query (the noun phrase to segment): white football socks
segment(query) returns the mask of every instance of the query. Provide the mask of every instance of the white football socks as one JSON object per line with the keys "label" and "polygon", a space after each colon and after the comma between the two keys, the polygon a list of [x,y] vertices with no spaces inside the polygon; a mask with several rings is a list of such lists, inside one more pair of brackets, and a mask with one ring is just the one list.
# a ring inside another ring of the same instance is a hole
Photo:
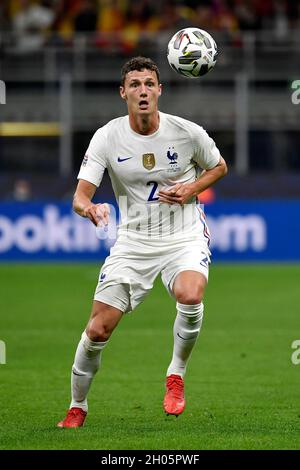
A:
{"label": "white football socks", "polygon": [[82,335],[76,351],[74,363],[72,368],[71,379],[71,389],[72,399],[70,407],[78,407],[88,412],[87,395],[94,376],[96,373],[100,365],[101,353],[108,342],[95,342],[90,340],[85,331],[84,331]]}
{"label": "white football socks", "polygon": [[188,360],[195,344],[201,328],[204,307],[202,301],[200,304],[190,305],[181,304],[177,302],[177,315],[175,321],[173,330],[174,340],[173,356],[167,372],[167,376],[174,374],[184,377]]}

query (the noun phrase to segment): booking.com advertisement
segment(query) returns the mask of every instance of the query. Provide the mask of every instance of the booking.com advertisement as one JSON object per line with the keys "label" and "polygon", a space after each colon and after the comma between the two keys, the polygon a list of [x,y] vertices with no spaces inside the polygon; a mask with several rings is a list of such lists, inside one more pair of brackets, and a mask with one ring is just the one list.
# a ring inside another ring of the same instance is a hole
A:
{"label": "booking.com advertisement", "polygon": [[[110,247],[115,243],[118,219],[118,213],[116,207],[111,204],[110,222],[106,230],[94,227],[90,221],[79,216],[73,212],[70,203],[0,203],[0,260],[5,261],[44,261],[103,261],[108,254]],[[300,202],[292,201],[275,201],[265,202],[259,201],[243,202],[229,201],[211,204],[205,207],[206,218],[211,234],[211,242],[210,246],[214,261],[300,261],[300,226],[297,219],[296,214],[300,213]]]}

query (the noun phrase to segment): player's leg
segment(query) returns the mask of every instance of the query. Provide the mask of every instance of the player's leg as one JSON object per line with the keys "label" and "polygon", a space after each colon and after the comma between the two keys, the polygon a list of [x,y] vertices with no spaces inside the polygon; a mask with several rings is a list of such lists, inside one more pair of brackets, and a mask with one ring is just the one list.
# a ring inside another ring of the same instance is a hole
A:
{"label": "player's leg", "polygon": [[179,273],[175,278],[172,288],[172,292],[177,301],[177,313],[173,329],[174,344],[173,349],[172,359],[167,371],[166,386],[166,392],[164,400],[164,408],[166,413],[173,414],[177,416],[183,412],[185,407],[184,388],[183,378],[185,374],[188,361],[199,334],[202,322],[203,312],[203,305],[202,301],[207,281],[207,275],[200,272],[190,270],[186,270]]}
{"label": "player's leg", "polygon": [[105,303],[94,300],[90,319],[78,345],[72,370],[71,385],[72,399],[70,408],[77,407],[82,408],[86,413],[88,410],[87,395],[93,379],[100,366],[102,352],[106,345],[113,331],[122,317],[122,311]]}
{"label": "player's leg", "polygon": [[60,427],[77,427],[82,426],[88,410],[87,395],[94,377],[100,365],[102,351],[106,345],[113,331],[122,317],[128,303],[128,293],[126,288],[122,285],[108,286],[102,296],[103,300],[109,302],[118,304],[119,308],[100,301],[94,300],[90,319],[78,345],[72,370],[71,379],[71,392],[72,398],[70,407],[66,419],[57,424]]}
{"label": "player's leg", "polygon": [[174,334],[174,341],[173,356],[166,375],[176,374],[184,377],[186,370],[187,363],[198,337],[202,323],[203,311],[203,305],[202,301],[207,281],[206,277],[202,273],[194,271],[183,271],[176,276],[173,286],[173,292],[177,302],[177,315],[174,324],[173,332]]}

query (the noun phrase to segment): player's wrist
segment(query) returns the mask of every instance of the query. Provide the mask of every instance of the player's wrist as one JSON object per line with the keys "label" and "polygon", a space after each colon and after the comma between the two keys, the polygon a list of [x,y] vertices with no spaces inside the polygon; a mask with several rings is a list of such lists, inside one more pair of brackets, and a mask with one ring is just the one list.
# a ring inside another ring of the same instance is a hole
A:
{"label": "player's wrist", "polygon": [[90,208],[95,204],[88,204],[84,206],[83,205],[82,212],[82,216],[88,218],[89,216],[89,212]]}
{"label": "player's wrist", "polygon": [[198,182],[196,180],[195,182],[190,184],[191,193],[191,197],[197,196],[201,191],[201,188],[198,186],[200,186]]}

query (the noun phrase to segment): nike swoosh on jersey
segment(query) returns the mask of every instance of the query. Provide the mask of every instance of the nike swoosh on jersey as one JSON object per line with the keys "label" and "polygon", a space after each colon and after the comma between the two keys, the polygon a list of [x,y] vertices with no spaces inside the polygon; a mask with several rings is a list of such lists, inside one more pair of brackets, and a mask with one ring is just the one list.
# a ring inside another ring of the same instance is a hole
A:
{"label": "nike swoosh on jersey", "polygon": [[133,157],[128,157],[124,158],[118,157],[118,161],[117,159],[118,162],[123,162],[132,158]]}

